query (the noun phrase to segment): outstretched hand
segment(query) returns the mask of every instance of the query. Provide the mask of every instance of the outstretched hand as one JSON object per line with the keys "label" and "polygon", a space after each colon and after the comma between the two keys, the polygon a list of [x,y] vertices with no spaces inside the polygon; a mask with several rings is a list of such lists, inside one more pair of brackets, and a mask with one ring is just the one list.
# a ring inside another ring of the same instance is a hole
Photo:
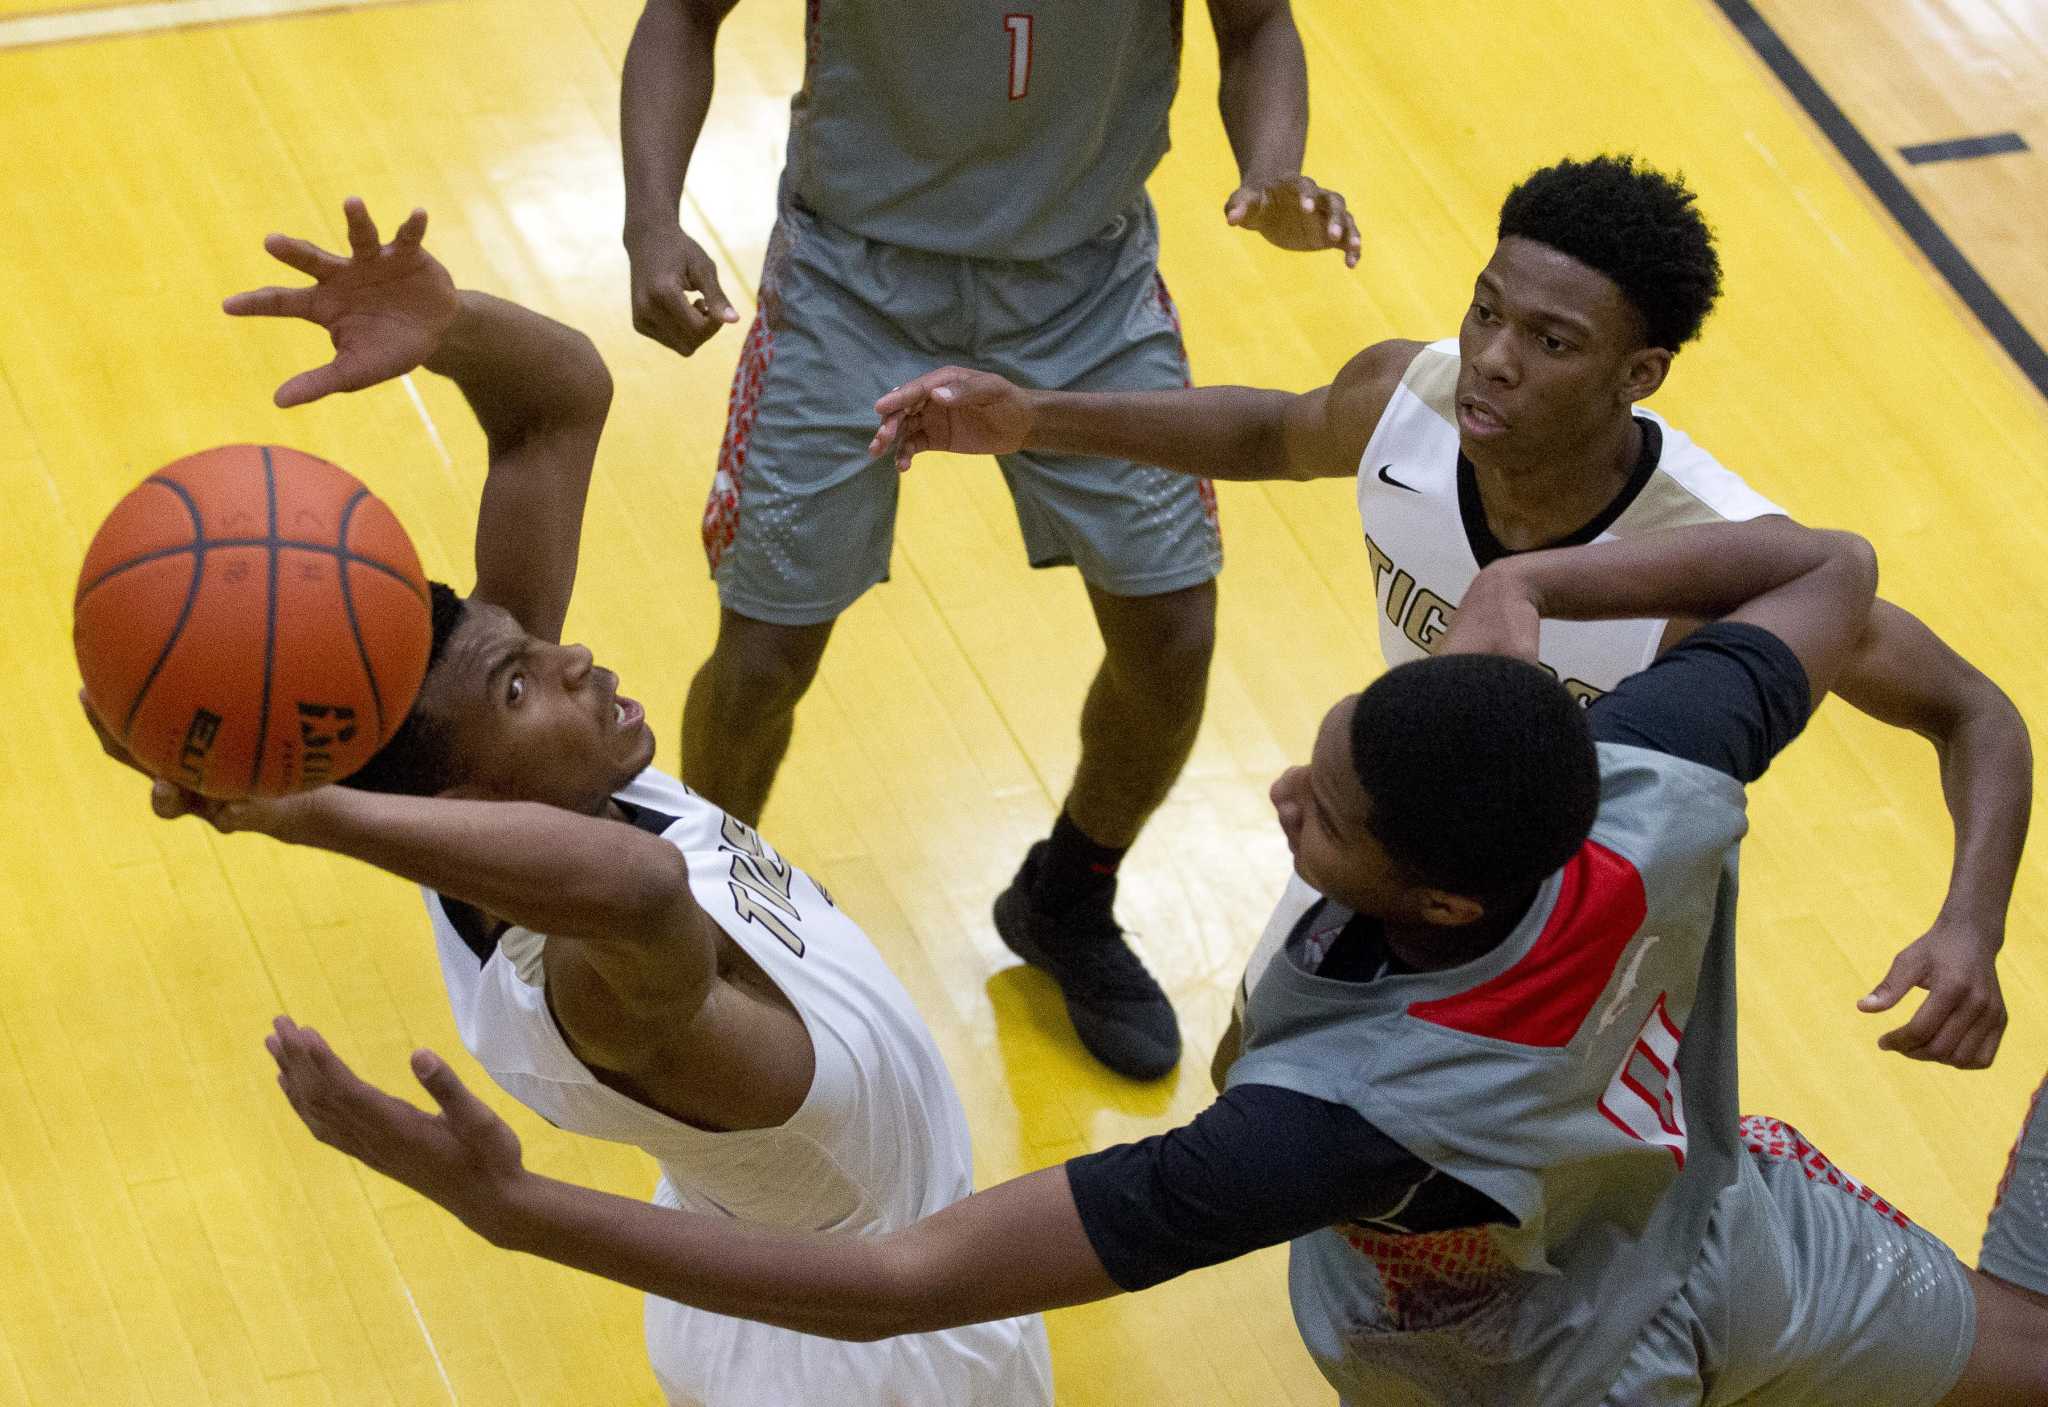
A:
{"label": "outstretched hand", "polygon": [[1928,994],[1911,1020],[1879,1037],[1879,1048],[1916,1060],[1939,1063],[1970,1071],[1991,1066],[2008,1021],[1996,967],[1997,943],[1962,925],[1939,920],[1932,929],[1898,954],[1881,984],[1857,1003],[1860,1011],[1873,1014],[1893,1009],[1913,988],[1925,988]]}
{"label": "outstretched hand", "polygon": [[1299,173],[1241,185],[1225,203],[1226,224],[1255,230],[1279,248],[1296,251],[1343,250],[1347,267],[1357,267],[1361,254],[1361,235],[1342,195],[1317,184],[1313,179]]}
{"label": "outstretched hand", "polygon": [[279,1015],[264,1043],[279,1068],[278,1082],[294,1111],[318,1140],[426,1196],[487,1236],[490,1210],[503,1205],[505,1192],[525,1175],[517,1133],[462,1083],[441,1058],[427,1049],[413,1052],[411,1070],[441,1110],[434,1115],[388,1094],[358,1077],[331,1049],[318,1032]]}
{"label": "outstretched hand", "polygon": [[459,295],[447,270],[423,248],[427,212],[415,208],[386,244],[361,199],[353,196],[343,203],[351,254],[345,258],[301,239],[278,234],[268,235],[263,246],[273,258],[316,280],[310,287],[270,286],[229,296],[221,306],[230,316],[298,318],[322,326],[335,346],[335,356],[328,364],[293,376],[279,387],[273,399],[280,408],[305,404],[335,392],[360,390],[406,374],[432,356],[460,310]]}
{"label": "outstretched hand", "polygon": [[1025,391],[1000,376],[950,365],[925,374],[885,394],[874,405],[882,423],[867,449],[872,458],[894,451],[896,468],[907,471],[915,454],[928,449],[966,453],[1005,454],[1024,448],[1033,417]]}

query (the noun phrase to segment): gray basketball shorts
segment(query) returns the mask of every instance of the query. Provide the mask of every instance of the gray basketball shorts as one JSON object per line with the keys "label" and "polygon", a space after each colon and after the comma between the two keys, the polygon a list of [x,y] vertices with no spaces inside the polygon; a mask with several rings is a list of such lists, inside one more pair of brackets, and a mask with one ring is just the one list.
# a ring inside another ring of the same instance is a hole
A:
{"label": "gray basketball shorts", "polygon": [[1975,1338],[1975,1297],[1967,1272],[1948,1247],[1854,1178],[1842,1172],[1795,1129],[1775,1119],[1752,1116],[1742,1120],[1742,1174],[1718,1201],[1701,1257],[1679,1291],[1645,1329],[1606,1407],[1727,1407],[1933,1407],[1959,1380]]}
{"label": "gray basketball shorts", "polygon": [[[890,459],[869,459],[876,398],[907,380],[948,363],[990,370],[1029,388],[1107,391],[1177,388],[1190,384],[1176,310],[1156,269],[1157,227],[1149,199],[1142,198],[1112,226],[1076,249],[1043,261],[980,260],[932,254],[863,239],[785,200],[765,259],[759,310],[743,346],[702,531],[722,605],[750,618],[788,626],[828,622],[888,574],[901,476]],[[1027,452],[999,457],[1032,566],[1076,565],[1089,583],[1116,596],[1152,596],[1209,581],[1222,567],[1214,494],[1208,481],[1130,462]]]}
{"label": "gray basketball shorts", "polygon": [[1980,1252],[1979,1267],[1987,1273],[2039,1293],[2048,1294],[2048,1098],[2048,1082],[2036,1091],[2012,1150],[1989,1217]]}

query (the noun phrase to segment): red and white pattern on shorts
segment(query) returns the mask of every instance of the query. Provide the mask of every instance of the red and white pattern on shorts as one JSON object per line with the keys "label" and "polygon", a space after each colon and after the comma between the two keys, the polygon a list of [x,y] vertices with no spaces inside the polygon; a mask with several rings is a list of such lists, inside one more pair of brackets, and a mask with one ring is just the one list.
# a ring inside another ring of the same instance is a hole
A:
{"label": "red and white pattern on shorts", "polygon": [[1740,1124],[1740,1138],[1753,1156],[1795,1162],[1808,1180],[1822,1183],[1842,1190],[1897,1227],[1904,1228],[1912,1225],[1911,1219],[1863,1183],[1843,1172],[1796,1129],[1775,1118],[1751,1115],[1742,1117]]}
{"label": "red and white pattern on shorts", "polygon": [[2010,1150],[2004,1171],[1994,1195],[1992,1209],[1995,1213],[2002,1205],[2010,1189],[2019,1166],[2021,1148],[2035,1119],[2044,1109],[2044,1095],[2048,1095],[2048,1079],[2037,1088],[2029,1103],[2027,1112],[2021,1122],[2019,1132]]}
{"label": "red and white pattern on shorts", "polygon": [[[1175,304],[1161,274],[1155,271],[1154,290],[1156,301],[1169,322],[1179,347],[1184,387],[1192,388],[1193,384],[1190,366],[1186,355],[1181,321]],[[1212,480],[1206,477],[1196,479],[1198,496],[1206,519],[1212,527],[1219,527],[1217,498]]]}
{"label": "red and white pattern on shorts", "polygon": [[773,353],[773,335],[764,306],[756,315],[738,361],[729,398],[728,419],[702,521],[702,536],[707,559],[713,573],[738,532],[740,500],[751,433],[758,411],[762,388]]}
{"label": "red and white pattern on shorts", "polygon": [[1389,1328],[1404,1332],[1428,1331],[1460,1323],[1496,1299],[1512,1277],[1512,1270],[1489,1227],[1478,1227],[1419,1234],[1388,1234],[1354,1224],[1337,1228],[1353,1248],[1373,1262],[1379,1278]]}

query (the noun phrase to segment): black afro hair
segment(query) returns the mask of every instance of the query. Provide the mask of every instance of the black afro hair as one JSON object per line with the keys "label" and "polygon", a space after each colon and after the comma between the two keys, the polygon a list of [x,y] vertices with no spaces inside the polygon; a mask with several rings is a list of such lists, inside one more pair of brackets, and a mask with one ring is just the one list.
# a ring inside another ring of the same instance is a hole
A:
{"label": "black afro hair", "polygon": [[1545,669],[1490,653],[1431,657],[1391,668],[1360,696],[1351,721],[1352,762],[1368,803],[1367,829],[1396,863],[1423,884],[1489,903],[1526,891],[1563,865],[1585,841],[1598,809],[1600,783],[1594,745],[1583,709]]}
{"label": "black afro hair", "polygon": [[1530,239],[1565,254],[1611,279],[1644,320],[1647,345],[1674,351],[1696,336],[1721,292],[1721,268],[1710,231],[1682,177],[1665,175],[1625,155],[1600,155],[1584,162],[1569,160],[1538,170],[1510,191],[1501,208],[1497,237]]}
{"label": "black afro hair", "polygon": [[[365,765],[338,784],[364,791],[432,797],[457,782],[452,734],[446,722],[427,711],[417,701],[397,731]],[[426,674],[430,676],[463,618],[465,602],[446,583],[429,582],[432,622],[432,637]]]}

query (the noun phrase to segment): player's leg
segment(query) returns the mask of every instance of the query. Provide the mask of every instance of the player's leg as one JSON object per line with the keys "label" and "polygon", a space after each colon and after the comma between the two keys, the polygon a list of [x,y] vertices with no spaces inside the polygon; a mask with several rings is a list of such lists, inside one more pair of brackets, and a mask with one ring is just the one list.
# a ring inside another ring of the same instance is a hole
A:
{"label": "player's leg", "polygon": [[683,720],[681,766],[685,782],[716,805],[750,825],[756,825],[792,736],[795,708],[812,682],[833,628],[832,619],[813,625],[786,626],[753,619],[730,608],[722,608],[714,649],[690,683]]}
{"label": "player's leg", "polygon": [[906,327],[945,332],[957,294],[950,266],[926,256],[871,244],[796,209],[784,208],[763,271],[761,305],[735,374],[725,434],[702,529],[722,608],[715,649],[694,677],[686,700],[682,752],[683,779],[707,798],[750,824],[757,823],[792,735],[795,708],[812,682],[838,615],[888,574],[899,478],[891,462],[870,460],[866,448],[874,429],[873,401],[887,389],[943,360],[936,346],[908,344]]}
{"label": "player's leg", "polygon": [[1960,1381],[1941,1401],[1941,1407],[2018,1407],[2022,1404],[2048,1404],[2048,1297],[1979,1271],[1969,1276],[1975,1293],[1977,1327],[1974,1344]]}
{"label": "player's leg", "polygon": [[[1993,1303],[1952,1250],[1867,1186],[1835,1165],[1796,1129],[1774,1118],[1743,1119],[1744,1185],[1763,1189],[1716,1208],[1716,1218],[1740,1216],[1752,1234],[1727,1257],[1724,1275],[1729,1336],[1711,1400],[1752,1403],[1759,1407],[1930,1407],[1939,1403],[2042,1402],[2031,1394],[1974,1395],[1985,1382],[2016,1383],[2011,1361],[1987,1346],[1987,1334],[2010,1322],[2005,1301]],[[1780,1284],[1788,1297],[1780,1305],[1766,1291]]]}
{"label": "player's leg", "polygon": [[[1200,723],[1213,644],[1220,548],[1212,495],[1206,482],[1133,463],[1029,453],[1002,457],[1032,564],[1073,564],[1082,571],[1104,640],[1105,657],[1087,693],[1080,724],[1083,755],[1049,837],[1031,848],[1013,884],[997,902],[997,926],[1007,944],[1058,980],[1080,1039],[1107,1066],[1139,1079],[1165,1074],[1178,1060],[1181,1042],[1171,1003],[1127,945],[1113,914],[1116,873],[1125,852],[1180,773]],[[1156,239],[1149,205],[1141,202],[1112,231],[1059,259],[1008,271],[980,304],[985,326],[998,312],[1015,320],[1013,330],[986,343],[986,363],[1025,384],[1092,390],[1164,389],[1188,381],[1177,316],[1156,271]]]}
{"label": "player's leg", "polygon": [[2048,1100],[2046,1083],[2029,1106],[1998,1189],[1981,1248],[1978,1273],[1973,1277],[1979,1311],[1976,1344],[1961,1384],[1944,1403],[1959,1407],[1997,1403],[2048,1402]]}
{"label": "player's leg", "polygon": [[1082,751],[1063,814],[1097,845],[1121,852],[1129,847],[1179,775],[1195,741],[1203,711],[1215,637],[1216,585],[1213,580],[1154,596],[1118,596],[1090,583],[1088,593],[1106,652],[1085,698],[1080,723]]}
{"label": "player's leg", "polygon": [[1988,1218],[1978,1265],[1986,1275],[2036,1294],[2048,1296],[2048,1097],[2048,1082],[2033,1097],[2012,1148]]}

